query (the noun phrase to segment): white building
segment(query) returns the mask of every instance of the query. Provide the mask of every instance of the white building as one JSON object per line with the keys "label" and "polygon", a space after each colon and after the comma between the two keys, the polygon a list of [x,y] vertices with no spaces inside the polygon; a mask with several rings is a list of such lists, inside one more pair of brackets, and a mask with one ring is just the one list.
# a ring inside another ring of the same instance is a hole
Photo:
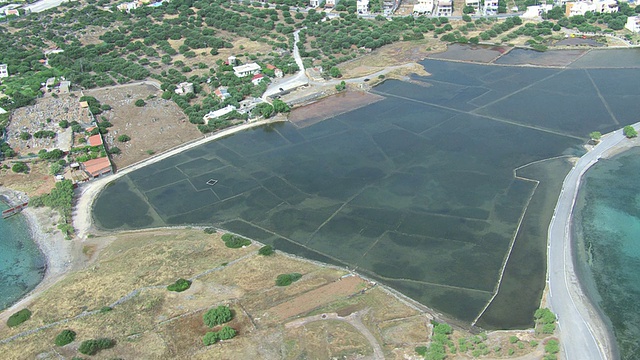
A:
{"label": "white building", "polygon": [[336,6],[338,4],[339,0],[326,0],[325,3],[325,8],[332,8]]}
{"label": "white building", "polygon": [[477,13],[480,7],[480,0],[465,0],[465,6],[470,6],[475,10],[473,11]]}
{"label": "white building", "polygon": [[191,92],[192,94],[194,91],[194,87],[193,83],[185,82],[183,82],[178,84],[176,90],[175,88],[174,92],[179,95],[183,95]]}
{"label": "white building", "polygon": [[142,3],[135,1],[137,2],[130,2],[117,5],[117,9],[123,11],[129,12],[138,8],[141,4]]}
{"label": "white building", "polygon": [[413,8],[413,12],[417,14],[422,14],[431,15],[433,12],[434,5],[434,1],[432,0],[418,0],[418,2]]}
{"label": "white building", "polygon": [[203,117],[203,119],[206,123],[209,120],[218,118],[228,114],[236,110],[236,107],[232,105],[227,105],[227,106],[221,109],[214,111],[210,112]]}
{"label": "white building", "polygon": [[453,11],[453,4],[452,0],[439,0],[437,4],[436,11],[436,15],[445,17],[447,16],[451,16]]}
{"label": "white building", "polygon": [[243,77],[256,74],[260,72],[261,68],[258,64],[254,63],[249,63],[247,64],[233,67],[234,72],[237,77]]}
{"label": "white building", "polygon": [[0,78],[4,78],[9,76],[7,64],[0,64]]}
{"label": "white building", "polygon": [[521,15],[521,18],[532,19],[540,17],[543,13],[550,11],[553,7],[553,5],[549,4],[548,5],[544,5],[528,6],[524,14]]}
{"label": "white building", "polygon": [[357,0],[357,4],[356,2],[357,8],[357,13],[362,14],[367,14],[369,11],[369,0]]}
{"label": "white building", "polygon": [[619,11],[618,10],[617,0],[601,0],[594,2],[589,1],[571,2],[567,2],[566,5],[565,15],[568,17],[580,15],[584,15],[586,12],[601,13],[611,13]]}
{"label": "white building", "polygon": [[625,27],[626,28],[631,31],[636,33],[640,33],[640,16],[634,16],[632,17],[628,17],[627,20]]}
{"label": "white building", "polygon": [[484,5],[484,7],[485,13],[490,12],[497,13],[499,2],[498,0],[485,0]]}
{"label": "white building", "polygon": [[320,0],[310,0],[310,7],[315,8],[319,7],[320,4]]}

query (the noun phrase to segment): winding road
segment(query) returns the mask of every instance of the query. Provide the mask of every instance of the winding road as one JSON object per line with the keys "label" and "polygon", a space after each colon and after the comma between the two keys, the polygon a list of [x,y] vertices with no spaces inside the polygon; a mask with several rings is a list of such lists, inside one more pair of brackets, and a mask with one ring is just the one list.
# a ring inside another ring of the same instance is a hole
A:
{"label": "winding road", "polygon": [[[602,137],[601,142],[585,155],[581,157],[566,177],[549,227],[548,264],[549,302],[551,308],[558,316],[561,342],[565,360],[605,360],[614,358],[615,345],[603,320],[582,290],[574,268],[571,235],[572,217],[582,175],[609,150],[626,140],[622,130],[617,130]],[[640,126],[640,122],[633,125],[636,129]]]}

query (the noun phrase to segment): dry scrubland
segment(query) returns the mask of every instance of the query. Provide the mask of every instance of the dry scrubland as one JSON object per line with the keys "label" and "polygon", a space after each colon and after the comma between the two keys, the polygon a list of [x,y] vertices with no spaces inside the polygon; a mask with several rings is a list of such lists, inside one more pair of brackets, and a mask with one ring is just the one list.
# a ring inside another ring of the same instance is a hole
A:
{"label": "dry scrubland", "polygon": [[[117,341],[114,348],[102,351],[92,358],[107,359],[247,359],[352,358],[372,357],[376,350],[388,359],[419,359],[414,348],[429,344],[433,316],[411,306],[375,284],[336,268],[320,265],[278,253],[267,257],[258,255],[259,244],[237,249],[226,248],[220,234],[206,235],[199,229],[160,229],[94,237],[85,240],[85,256],[94,257],[84,269],[70,274],[35,299],[28,307],[33,313],[31,319],[13,329],[0,324],[1,340],[34,329],[40,329],[34,333],[0,344],[0,351],[5,359],[69,359],[80,355],[77,349],[81,342],[88,339],[107,337]],[[484,342],[490,349],[503,349],[495,358],[507,358],[507,349],[514,349],[511,357],[520,355],[524,359],[541,359],[542,346],[532,347],[527,342],[535,338],[533,332],[490,332]],[[235,316],[229,325],[238,331],[238,337],[206,347],[202,342],[203,335],[211,330],[204,325],[202,317],[207,310],[218,305],[228,305]],[[301,273],[303,278],[287,287],[275,287],[275,279],[280,273]],[[63,347],[54,346],[54,339],[63,329],[73,329],[77,334],[75,341]],[[170,292],[165,287],[179,278],[193,279],[191,287],[182,293]],[[473,336],[458,328],[451,336],[452,341]],[[449,354],[451,358],[470,359],[468,354]],[[509,343],[509,337],[517,335],[520,343]],[[113,310],[99,311],[108,306]]]}
{"label": "dry scrubland", "polygon": [[[347,272],[278,254],[266,257],[257,254],[258,244],[242,249],[227,249],[218,234],[208,235],[197,229],[182,229],[124,233],[119,235],[88,239],[92,243],[110,243],[86,269],[70,274],[27,306],[34,313],[31,319],[15,328],[0,327],[3,338],[67,319],[68,321],[0,345],[0,350],[7,359],[32,358],[71,358],[78,355],[77,348],[83,340],[100,337],[111,337],[118,343],[114,348],[102,351],[94,358],[187,358],[200,359],[221,358],[232,359],[263,358],[267,359],[296,358],[313,354],[321,358],[345,356],[349,358],[373,354],[372,345],[359,330],[345,321],[335,320],[312,321],[300,327],[284,327],[292,319],[325,312],[336,312],[340,317],[352,314],[367,327],[390,358],[404,358],[404,354],[414,354],[415,345],[425,345],[431,317],[407,306],[380,288],[357,277],[340,278]],[[228,304],[236,316],[229,325],[239,331],[236,338],[207,347],[202,344],[202,337],[209,329],[203,324],[202,316],[207,309],[222,304]],[[62,329],[72,329],[77,332],[76,341],[63,347],[55,347],[53,340]],[[287,287],[276,287],[274,281],[279,273],[303,273],[302,279]],[[194,279],[191,288],[181,293],[169,292],[165,287],[180,277]],[[112,311],[76,317],[112,305]],[[95,249],[86,246],[87,254]]]}

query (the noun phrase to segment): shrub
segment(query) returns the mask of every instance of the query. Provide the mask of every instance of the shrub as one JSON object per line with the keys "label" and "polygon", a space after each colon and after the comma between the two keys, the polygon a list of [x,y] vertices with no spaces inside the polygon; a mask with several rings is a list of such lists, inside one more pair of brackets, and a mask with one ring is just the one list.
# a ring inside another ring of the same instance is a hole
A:
{"label": "shrub", "polygon": [[117,155],[121,153],[121,150],[117,147],[112,147],[109,149],[109,153],[112,154]]}
{"label": "shrub", "polygon": [[208,332],[204,335],[203,340],[203,342],[205,346],[207,346],[215,344],[219,339],[218,333],[216,332]]}
{"label": "shrub", "polygon": [[226,325],[222,327],[220,331],[218,331],[218,336],[220,340],[226,340],[231,339],[236,336],[237,332],[232,327]]}
{"label": "shrub", "polygon": [[208,227],[210,228],[205,228],[204,231],[205,234],[212,234],[216,233],[216,229],[214,228]]}
{"label": "shrub", "polygon": [[28,173],[29,171],[29,167],[23,162],[15,162],[12,167],[12,171],[16,173]]}
{"label": "shrub", "polygon": [[20,139],[25,141],[31,139],[32,135],[30,133],[26,132],[22,132],[20,135]]}
{"label": "shrub", "polygon": [[56,336],[55,340],[55,344],[58,346],[63,346],[68,344],[74,341],[76,336],[76,333],[72,330],[65,329]]}
{"label": "shrub", "polygon": [[559,352],[559,344],[557,340],[552,340],[549,340],[545,346],[545,351],[546,353],[555,354]]}
{"label": "shrub", "polygon": [[145,101],[142,99],[138,99],[137,101],[136,99],[135,106],[140,107],[142,107],[146,105]]}
{"label": "shrub", "polygon": [[128,135],[124,134],[119,136],[118,136],[117,140],[120,142],[127,142],[131,140],[131,139]]}
{"label": "shrub", "polygon": [[103,306],[100,310],[99,312],[102,314],[109,312],[113,310],[113,308],[108,306]]}
{"label": "shrub", "polygon": [[632,138],[637,137],[638,134],[636,130],[630,125],[628,125],[624,127],[623,130],[624,135],[628,138]]}
{"label": "shrub", "polygon": [[232,320],[233,316],[230,310],[227,306],[220,305],[220,306],[211,309],[206,312],[203,316],[203,320],[206,325],[211,328],[212,327],[228,322]]}
{"label": "shrub", "polygon": [[181,292],[187,290],[190,286],[192,282],[188,280],[180,278],[173,284],[166,286],[169,291]]}
{"label": "shrub", "polygon": [[262,247],[261,247],[258,252],[259,255],[268,256],[272,255],[274,252],[274,248],[270,245],[266,245]]}
{"label": "shrub", "polygon": [[222,236],[222,240],[224,241],[226,246],[230,248],[240,248],[244,246],[247,246],[251,244],[251,241],[245,238],[231,234],[227,233]]}
{"label": "shrub", "polygon": [[298,273],[292,273],[288,274],[279,274],[275,282],[277,286],[287,286],[294,282],[298,280],[302,277],[302,275]]}
{"label": "shrub", "polygon": [[112,340],[107,338],[102,338],[98,339],[94,339],[88,340],[82,342],[78,349],[79,352],[86,355],[94,355],[101,350],[106,349],[113,347],[116,343]]}
{"label": "shrub", "polygon": [[13,314],[9,317],[7,321],[7,325],[10,327],[14,327],[19,325],[28,320],[31,316],[31,311],[27,309],[23,309]]}
{"label": "shrub", "polygon": [[519,340],[520,339],[516,336],[510,336],[509,338],[509,342],[512,344],[514,344],[518,342]]}

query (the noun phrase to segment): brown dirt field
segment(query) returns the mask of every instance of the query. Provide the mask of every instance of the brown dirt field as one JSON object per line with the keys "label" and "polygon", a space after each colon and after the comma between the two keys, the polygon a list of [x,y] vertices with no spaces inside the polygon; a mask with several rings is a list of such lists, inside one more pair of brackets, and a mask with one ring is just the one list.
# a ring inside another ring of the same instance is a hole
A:
{"label": "brown dirt field", "polygon": [[399,42],[387,45],[375,50],[370,53],[351,61],[338,65],[342,72],[347,78],[362,76],[381,70],[386,67],[405,63],[421,61],[426,58],[429,54],[441,52],[446,50],[446,45],[437,39],[432,39],[427,38],[417,41]]}
{"label": "brown dirt field", "polygon": [[327,359],[344,358],[348,359],[361,358],[365,356],[372,356],[373,350],[364,336],[354,327],[346,322],[333,320],[311,322],[298,328],[287,329],[285,337],[292,340],[286,344],[285,359],[298,359],[301,354],[308,354],[311,358],[322,359]]}
{"label": "brown dirt field", "polygon": [[301,107],[293,109],[289,116],[289,120],[298,127],[303,128],[312,125],[321,121],[338,115],[376,102],[384,99],[384,97],[366,92],[360,91],[346,91],[324,98],[320,101]]}
{"label": "brown dirt field", "polygon": [[[90,90],[84,94],[93,96],[103,104],[111,105],[113,109],[97,116],[99,119],[103,116],[113,124],[104,138],[108,148],[115,146],[121,149],[122,153],[111,158],[117,168],[122,168],[145,159],[150,156],[202,137],[201,133],[194,125],[189,122],[187,117],[177,105],[170,100],[160,99],[161,91],[150,85],[126,85]],[[118,142],[117,137],[124,134],[130,136],[131,140],[125,143]],[[138,107],[133,104],[139,99],[143,99],[147,104],[142,107]]]}
{"label": "brown dirt field", "polygon": [[291,300],[282,303],[268,310],[268,313],[278,319],[283,320],[302,314],[306,313],[326,303],[332,302],[341,298],[349,296],[367,289],[370,284],[358,276],[350,276],[307,292]]}
{"label": "brown dirt field", "polygon": [[9,166],[9,169],[0,169],[0,186],[2,186],[26,193],[29,196],[41,195],[50,192],[55,185],[55,180],[49,173],[49,163],[44,161],[27,162],[27,164],[30,168],[30,172],[27,174],[21,174],[15,173],[10,169],[12,165],[12,161],[5,161],[1,163]]}

